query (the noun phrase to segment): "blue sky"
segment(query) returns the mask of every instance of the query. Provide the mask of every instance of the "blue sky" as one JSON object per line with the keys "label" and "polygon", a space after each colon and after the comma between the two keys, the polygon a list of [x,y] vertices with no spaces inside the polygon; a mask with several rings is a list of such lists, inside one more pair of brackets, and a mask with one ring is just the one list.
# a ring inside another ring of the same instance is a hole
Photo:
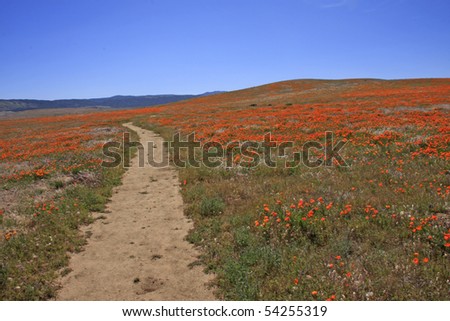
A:
{"label": "blue sky", "polygon": [[450,77],[450,1],[444,0],[180,0],[88,0],[31,0],[0,0],[0,98],[27,98],[48,99],[104,97],[119,94],[134,95],[170,93],[199,93],[215,90],[233,90],[282,80],[304,78],[383,78]]}

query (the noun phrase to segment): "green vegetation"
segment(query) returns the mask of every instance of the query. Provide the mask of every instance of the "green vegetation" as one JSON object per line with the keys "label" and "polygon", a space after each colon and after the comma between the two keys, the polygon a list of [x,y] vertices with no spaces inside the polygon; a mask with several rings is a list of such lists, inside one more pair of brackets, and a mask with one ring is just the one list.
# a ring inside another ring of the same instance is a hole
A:
{"label": "green vegetation", "polygon": [[[0,300],[45,300],[54,298],[58,287],[57,278],[68,273],[67,267],[70,252],[81,251],[86,242],[86,236],[80,233],[79,227],[93,222],[92,212],[102,212],[112,192],[112,188],[120,184],[124,169],[120,167],[108,169],[100,168],[93,170],[78,170],[72,173],[73,177],[82,179],[76,184],[66,183],[56,177],[61,174],[56,173],[38,178],[40,189],[33,186],[34,182],[27,179],[6,182],[2,189],[11,191],[18,190],[24,191],[17,200],[16,210],[18,216],[5,218],[0,214],[0,223],[3,231],[11,231],[5,234],[5,239],[0,241]],[[133,140],[137,137],[133,132]]]}
{"label": "green vegetation", "polygon": [[[187,214],[195,221],[195,227],[188,239],[203,249],[203,260],[210,271],[216,273],[220,297],[227,300],[301,300],[322,299],[363,300],[441,300],[447,298],[450,267],[447,250],[444,246],[444,236],[446,229],[433,219],[446,205],[439,197],[422,193],[411,192],[399,198],[388,191],[370,187],[365,182],[368,173],[359,167],[344,171],[324,169],[293,171],[287,169],[269,170],[262,168],[235,175],[223,170],[207,170],[181,169],[181,180],[188,181],[182,190],[187,206]],[[213,195],[220,195],[226,202],[221,215],[208,216],[204,204],[211,204],[214,199],[204,198],[204,190]],[[408,225],[412,216],[417,221],[426,222],[421,232],[412,232]],[[347,209],[350,202],[352,206],[347,214],[339,214]],[[309,218],[308,213],[315,208],[313,217]],[[305,205],[297,207],[302,198]],[[281,220],[278,224],[274,215]],[[268,218],[266,226],[261,225]],[[368,199],[372,207],[367,207]],[[443,162],[436,166],[445,166]]]}

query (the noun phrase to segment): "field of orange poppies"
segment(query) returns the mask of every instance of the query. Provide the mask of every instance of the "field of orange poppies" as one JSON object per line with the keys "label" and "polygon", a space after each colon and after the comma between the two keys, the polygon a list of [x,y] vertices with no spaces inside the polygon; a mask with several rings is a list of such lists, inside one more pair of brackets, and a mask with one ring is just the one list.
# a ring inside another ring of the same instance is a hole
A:
{"label": "field of orange poppies", "polygon": [[[232,300],[447,300],[450,278],[450,120],[450,79],[428,79],[387,81],[367,79],[331,81],[309,80],[287,81],[150,108],[102,113],[16,120],[0,120],[0,218],[2,238],[0,242],[0,290],[2,299],[48,299],[54,296],[56,276],[67,272],[67,251],[77,251],[82,247],[85,237],[77,232],[80,225],[91,222],[90,211],[102,211],[113,186],[119,184],[123,168],[106,169],[101,167],[103,142],[121,139],[124,129],[120,124],[127,121],[158,131],[169,141],[173,132],[194,133],[201,142],[261,141],[267,132],[278,142],[291,141],[297,151],[307,141],[325,142],[325,132],[332,132],[336,140],[346,142],[341,154],[349,166],[285,166],[284,157],[275,157],[276,167],[270,168],[263,165],[252,168],[240,167],[240,154],[234,155],[234,166],[230,168],[187,167],[179,169],[186,213],[196,223],[188,238],[202,249],[201,263],[215,274],[219,298]],[[318,151],[313,156],[320,160],[324,155]]]}
{"label": "field of orange poppies", "polygon": [[49,299],[54,297],[57,286],[55,280],[60,273],[67,273],[68,251],[79,251],[85,242],[85,236],[79,233],[78,227],[92,222],[91,211],[102,211],[114,185],[119,184],[123,168],[104,170],[101,166],[102,156],[101,147],[105,141],[119,139],[123,130],[120,124],[121,116],[109,115],[105,121],[104,114],[77,115],[0,121],[0,253],[0,299],[23,300]]}

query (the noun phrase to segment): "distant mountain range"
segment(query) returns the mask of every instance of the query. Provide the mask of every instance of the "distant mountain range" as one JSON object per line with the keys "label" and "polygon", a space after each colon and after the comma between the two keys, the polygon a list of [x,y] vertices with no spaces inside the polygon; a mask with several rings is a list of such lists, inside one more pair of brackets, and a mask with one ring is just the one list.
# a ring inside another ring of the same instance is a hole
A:
{"label": "distant mountain range", "polygon": [[130,108],[151,106],[170,103],[193,98],[221,93],[221,91],[216,91],[212,92],[208,92],[198,95],[157,95],[135,96],[116,96],[105,98],[79,99],[46,100],[22,99],[0,99],[0,112],[15,111],[13,112],[36,109],[61,108],[101,107],[108,108]]}

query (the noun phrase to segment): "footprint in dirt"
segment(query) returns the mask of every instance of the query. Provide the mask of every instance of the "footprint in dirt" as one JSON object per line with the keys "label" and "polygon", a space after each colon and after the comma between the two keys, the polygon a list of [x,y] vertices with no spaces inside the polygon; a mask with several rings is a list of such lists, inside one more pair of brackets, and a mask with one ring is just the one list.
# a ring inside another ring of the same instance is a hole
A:
{"label": "footprint in dirt", "polygon": [[160,279],[158,279],[151,277],[146,277],[145,279],[141,280],[137,277],[133,282],[137,285],[138,285],[140,289],[135,294],[142,295],[146,293],[157,291],[159,289],[164,285],[164,281]]}
{"label": "footprint in dirt", "polygon": [[151,260],[153,261],[158,260],[162,258],[162,255],[156,254],[154,255],[152,255]]}

